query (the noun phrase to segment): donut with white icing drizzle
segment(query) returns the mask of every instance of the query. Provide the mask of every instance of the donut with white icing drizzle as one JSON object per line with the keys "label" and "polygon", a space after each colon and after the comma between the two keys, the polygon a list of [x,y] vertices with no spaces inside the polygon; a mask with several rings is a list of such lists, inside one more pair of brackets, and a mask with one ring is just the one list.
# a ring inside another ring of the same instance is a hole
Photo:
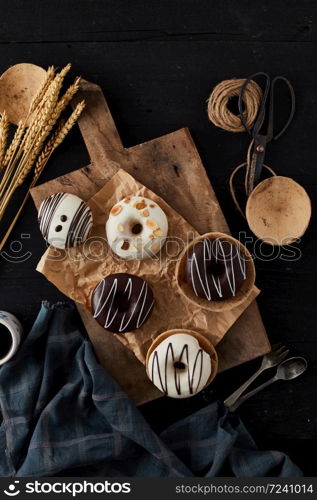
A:
{"label": "donut with white icing drizzle", "polygon": [[153,292],[145,280],[135,275],[124,273],[116,273],[102,279],[92,293],[91,305],[94,317],[102,327],[116,333],[123,333],[137,329],[141,327],[151,315],[154,304]]}
{"label": "donut with white icing drizzle", "polygon": [[190,250],[187,256],[186,265],[186,280],[191,286],[196,296],[212,301],[219,301],[235,297],[247,277],[247,270],[246,261],[238,246],[223,238],[212,239],[204,238],[196,243]]}
{"label": "donut with white icing drizzle", "polygon": [[179,329],[161,334],[152,344],[147,355],[146,365],[147,373],[150,379],[155,386],[166,395],[173,398],[187,398],[193,396],[199,392],[210,383],[216,374],[218,365],[217,355],[211,343],[204,337],[196,332],[184,329],[184,330]]}
{"label": "donut with white icing drizzle", "polygon": [[142,259],[153,258],[155,254],[159,252],[165,241],[168,231],[168,223],[167,218],[164,212],[157,203],[147,198],[140,196],[129,196],[114,205],[110,211],[109,217],[106,224],[106,231],[108,243],[115,254],[124,259]]}

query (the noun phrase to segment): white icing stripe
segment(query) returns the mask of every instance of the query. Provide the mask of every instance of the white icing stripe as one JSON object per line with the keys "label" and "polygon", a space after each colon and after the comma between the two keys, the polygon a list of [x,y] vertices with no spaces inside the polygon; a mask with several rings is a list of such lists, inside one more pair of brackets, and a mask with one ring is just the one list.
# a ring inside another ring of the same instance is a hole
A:
{"label": "white icing stripe", "polygon": [[139,325],[145,301],[147,296],[148,290],[148,288],[146,282],[143,282],[143,284],[140,293],[136,302],[130,315],[130,317],[127,322],[123,325],[123,323],[125,319],[126,313],[125,313],[123,317],[120,325],[119,332],[121,332],[126,329],[129,324],[130,323],[132,318],[141,299],[142,295],[145,289],[145,291],[144,298],[142,308],[137,321],[137,325]]}
{"label": "white icing stripe", "polygon": [[[194,252],[193,253],[192,258],[190,264],[190,270],[192,286],[196,295],[197,297],[198,295],[195,284],[193,269],[194,259],[196,260],[196,256]],[[199,274],[198,267],[197,269],[197,273]],[[196,262],[196,268],[197,266],[197,260]]]}
{"label": "white icing stripe", "polygon": [[128,280],[128,282],[125,288],[124,293],[125,294],[129,286],[129,292],[128,299],[129,301],[131,296],[132,290],[132,281],[130,277]]}
{"label": "white icing stripe", "polygon": [[137,322],[137,328],[139,328],[141,319],[142,319],[142,315],[144,308],[148,292],[148,288],[146,285],[146,290],[144,296],[143,301]]}
{"label": "white icing stripe", "polygon": [[[194,285],[193,272],[193,263],[195,263],[195,265],[197,273],[199,280],[207,299],[210,300],[211,300],[209,287],[207,293],[200,273],[200,272],[197,259],[195,252],[194,252],[192,256],[192,281]],[[205,282],[207,282],[207,272],[205,269]],[[197,296],[198,296],[195,285],[194,288],[194,289]]]}
{"label": "white icing stripe", "polygon": [[240,252],[238,252],[238,256],[240,268],[244,279],[246,279],[246,259],[242,257]]}
{"label": "white icing stripe", "polygon": [[145,312],[145,316],[142,319],[142,321],[138,327],[142,326],[142,325],[146,320],[150,313],[154,305],[155,301],[154,298],[146,313]]}
{"label": "white icing stripe", "polygon": [[[224,250],[223,242],[219,239],[212,241],[204,238],[203,243],[203,265],[201,270],[199,267],[197,256],[194,249],[191,257],[190,270],[191,283],[196,296],[199,296],[197,289],[197,283],[195,283],[198,279],[207,300],[211,300],[211,293],[209,285],[207,266],[207,261],[212,259],[212,244],[216,243],[216,249],[214,257],[216,262],[220,259],[224,263],[226,278],[233,297],[236,293],[236,276],[234,270],[234,257],[233,252],[235,247],[229,241],[230,249],[230,256],[228,260]],[[219,276],[215,276],[213,272],[210,275],[219,298],[223,298],[223,292]],[[236,249],[239,266],[244,279],[246,279],[246,261],[237,247]]]}
{"label": "white icing stripe", "polygon": [[103,299],[103,293],[105,285],[105,283],[103,279],[99,284],[97,288],[101,285],[102,285],[102,290],[100,294],[100,296],[96,309],[95,308],[94,318],[96,318],[101,314],[103,310],[106,306],[110,297],[111,303],[109,309],[106,319],[104,327],[106,328],[110,326],[114,319],[118,311],[118,309],[116,310],[114,315],[111,321],[109,323],[109,314],[110,314],[114,299],[117,289],[117,279],[115,279],[107,296],[105,300],[101,303]]}
{"label": "white icing stripe", "polygon": [[100,304],[102,299],[103,292],[105,285],[105,283],[103,279],[98,285],[96,289],[95,288],[95,293],[101,286],[102,288],[102,290],[100,294],[99,300],[96,307],[95,312],[93,317],[96,318],[99,314],[103,308],[99,311]]}
{"label": "white icing stripe", "polygon": [[206,294],[208,300],[211,300],[211,294],[208,281],[206,265],[206,253],[209,260],[211,259],[212,253],[211,244],[210,240],[205,239],[204,242],[204,266],[205,282],[208,289],[208,294]]}
{"label": "white icing stripe", "polygon": [[[222,290],[220,282],[220,278],[218,277],[217,276],[218,284],[217,286],[216,280],[213,274],[212,275],[211,274],[212,278],[212,279],[216,290],[220,298],[224,297],[223,296],[222,293]],[[208,300],[210,300],[209,298]]]}
{"label": "white icing stripe", "polygon": [[[228,267],[227,262],[228,260],[224,251],[222,243],[220,240],[216,240],[216,244],[219,248],[220,246],[220,251],[222,255],[225,268],[226,275],[232,295],[235,296],[235,291],[236,293],[235,286],[235,279],[232,283],[230,276]],[[230,257],[231,264],[232,266],[232,244],[230,248],[231,254],[231,259]],[[216,255],[218,260],[218,247],[216,250]],[[234,276],[233,267],[232,268],[232,276]]]}
{"label": "white icing stripe", "polygon": [[[234,293],[233,291],[233,296],[235,296],[236,292],[236,276],[234,270],[233,253],[233,248],[232,245],[230,251],[231,265],[232,273],[231,273],[233,285]],[[237,251],[239,255],[239,251],[237,249]]]}
{"label": "white icing stripe", "polygon": [[[94,314],[94,318],[96,318],[101,314],[105,307],[109,308],[104,325],[104,328],[109,328],[117,316],[119,310],[119,306],[114,312],[111,318],[110,317],[112,310],[118,287],[118,279],[115,278],[106,299],[103,299],[103,295],[105,286],[105,280],[101,281],[96,289],[96,292],[100,286],[102,287],[97,305]],[[139,328],[145,321],[149,315],[154,304],[154,299],[146,311],[144,310],[149,290],[147,283],[144,280],[140,292],[131,312],[129,312],[129,317],[126,321],[127,312],[124,313],[119,328],[119,333],[124,332],[131,321],[141,301],[143,302],[137,318],[137,328]],[[128,295],[127,300],[130,301],[133,290],[133,282],[131,278],[129,278],[123,293]]]}
{"label": "white icing stripe", "polygon": [[111,325],[115,318],[118,312],[118,307],[115,311],[113,315],[111,320],[109,322],[109,318],[113,305],[118,286],[118,281],[116,278],[113,283],[110,291],[105,302],[105,306],[107,302],[109,297],[110,297],[112,290],[113,290],[111,301],[106,319],[104,326],[106,328],[107,328]]}

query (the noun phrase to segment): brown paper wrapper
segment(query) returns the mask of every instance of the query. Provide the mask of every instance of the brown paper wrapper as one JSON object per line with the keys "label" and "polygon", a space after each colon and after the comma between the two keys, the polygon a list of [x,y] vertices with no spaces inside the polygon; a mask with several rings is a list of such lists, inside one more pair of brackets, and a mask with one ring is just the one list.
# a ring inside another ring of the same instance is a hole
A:
{"label": "brown paper wrapper", "polygon": [[[259,293],[256,286],[244,303],[231,310],[219,313],[208,311],[189,301],[178,289],[175,276],[175,269],[178,258],[188,243],[198,236],[197,231],[162,199],[123,170],[119,170],[109,182],[92,198],[88,202],[93,212],[94,226],[90,238],[81,246],[63,251],[50,247],[40,260],[37,270],[42,273],[60,290],[71,299],[83,305],[91,313],[91,295],[100,280],[113,273],[124,272],[138,275],[147,281],[154,293],[155,305],[151,317],[141,328],[124,334],[115,334],[118,340],[134,352],[137,357],[144,365],[147,351],[154,339],[163,332],[177,328],[185,328],[202,333],[215,345],[219,342],[232,325]],[[169,233],[167,241],[157,259],[121,261],[110,249],[106,241],[105,226],[110,210],[119,200],[130,195],[141,196],[152,199],[164,210],[169,222]]]}

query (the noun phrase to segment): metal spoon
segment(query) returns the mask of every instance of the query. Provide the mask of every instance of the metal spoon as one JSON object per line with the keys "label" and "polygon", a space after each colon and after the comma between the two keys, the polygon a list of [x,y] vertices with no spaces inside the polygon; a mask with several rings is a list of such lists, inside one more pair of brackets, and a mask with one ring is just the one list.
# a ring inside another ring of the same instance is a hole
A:
{"label": "metal spoon", "polygon": [[307,362],[305,358],[301,357],[294,357],[287,359],[278,365],[277,371],[274,377],[273,377],[264,383],[240,397],[235,404],[228,407],[231,412],[236,410],[241,404],[254,395],[266,387],[270,385],[279,380],[291,380],[296,378],[306,371],[307,367]]}
{"label": "metal spoon", "polygon": [[262,361],[259,369],[224,401],[225,406],[230,407],[234,405],[239,398],[257,377],[264,371],[278,365],[287,358],[290,350],[285,347],[280,343],[272,346],[272,350],[262,358]]}

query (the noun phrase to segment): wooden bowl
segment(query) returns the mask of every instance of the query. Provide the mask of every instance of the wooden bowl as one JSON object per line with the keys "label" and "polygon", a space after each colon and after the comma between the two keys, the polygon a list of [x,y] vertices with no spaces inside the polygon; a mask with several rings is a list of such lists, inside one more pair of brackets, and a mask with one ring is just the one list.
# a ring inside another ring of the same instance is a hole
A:
{"label": "wooden bowl", "polygon": [[165,332],[161,334],[155,338],[147,352],[146,359],[146,368],[147,374],[150,378],[148,370],[148,364],[150,356],[152,353],[161,342],[170,336],[175,334],[182,333],[194,336],[198,341],[201,348],[210,355],[211,361],[211,374],[205,386],[209,385],[216,375],[218,370],[218,357],[215,349],[211,342],[207,338],[201,334],[195,331],[187,329],[173,329]]}
{"label": "wooden bowl", "polygon": [[6,111],[10,123],[18,125],[20,120],[24,121],[27,117],[30,105],[35,96],[44,82],[47,74],[46,70],[39,66],[27,63],[21,63],[11,67],[2,74],[0,78],[0,113]]}
{"label": "wooden bowl", "polygon": [[[218,232],[212,232],[200,236],[191,242],[184,251],[177,263],[176,268],[176,279],[179,290],[190,301],[196,305],[214,312],[223,312],[235,308],[244,302],[250,294],[253,288],[255,281],[255,269],[252,257],[251,255],[244,245],[230,235]],[[237,291],[235,296],[227,299],[219,300],[209,300],[196,296],[191,286],[186,279],[186,261],[189,252],[194,245],[206,238],[211,240],[215,240],[219,238],[223,239],[235,245],[246,259],[246,273],[247,277],[238,291]]]}
{"label": "wooden bowl", "polygon": [[311,202],[309,197],[303,187],[290,178],[281,176],[275,176],[264,180],[258,184],[249,196],[246,207],[246,217],[250,228],[255,235],[263,241],[272,245],[287,245],[299,238],[304,234],[308,226],[311,216]]}

